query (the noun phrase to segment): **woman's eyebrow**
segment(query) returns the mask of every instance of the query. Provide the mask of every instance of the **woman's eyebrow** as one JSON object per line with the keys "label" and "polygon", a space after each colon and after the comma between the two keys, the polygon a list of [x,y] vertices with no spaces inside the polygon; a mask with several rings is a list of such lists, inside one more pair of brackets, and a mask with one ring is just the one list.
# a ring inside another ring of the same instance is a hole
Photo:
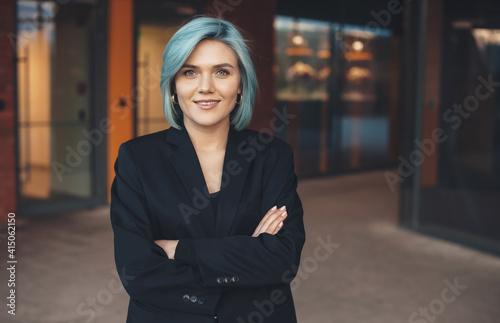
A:
{"label": "woman's eyebrow", "polygon": [[229,67],[234,69],[234,68],[231,64],[227,63],[220,63],[222,64],[218,64],[213,67],[216,68]]}
{"label": "woman's eyebrow", "polygon": [[[234,66],[228,63],[222,63],[220,64],[214,65],[213,68],[216,69],[224,67],[229,67],[234,69]],[[183,68],[187,68],[198,69],[199,67],[195,65],[189,64],[185,64],[181,67]]]}
{"label": "woman's eyebrow", "polygon": [[188,64],[182,64],[184,65],[180,68],[191,68],[195,69],[199,67],[194,65]]}

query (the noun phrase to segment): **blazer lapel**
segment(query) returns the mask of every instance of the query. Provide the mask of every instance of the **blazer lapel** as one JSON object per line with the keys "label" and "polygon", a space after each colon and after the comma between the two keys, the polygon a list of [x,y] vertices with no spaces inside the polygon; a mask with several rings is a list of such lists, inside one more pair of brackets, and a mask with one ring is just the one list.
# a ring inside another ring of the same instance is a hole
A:
{"label": "blazer lapel", "polygon": [[184,214],[184,222],[193,236],[200,237],[206,237],[205,233],[200,222],[196,221],[196,217],[205,216],[214,217],[214,212],[206,193],[208,193],[204,179],[200,163],[193,145],[185,128],[179,130],[171,127],[167,133],[166,140],[171,143],[177,146],[169,155],[170,160],[190,200],[178,202],[184,204],[182,207]]}
{"label": "blazer lapel", "polygon": [[243,191],[245,182],[248,174],[250,163],[241,153],[245,147],[247,143],[242,133],[235,130],[231,127],[229,133],[228,142],[225,155],[223,167],[223,175],[221,185],[221,190],[219,200],[219,206],[217,212],[215,231],[215,237],[223,237],[229,234]]}

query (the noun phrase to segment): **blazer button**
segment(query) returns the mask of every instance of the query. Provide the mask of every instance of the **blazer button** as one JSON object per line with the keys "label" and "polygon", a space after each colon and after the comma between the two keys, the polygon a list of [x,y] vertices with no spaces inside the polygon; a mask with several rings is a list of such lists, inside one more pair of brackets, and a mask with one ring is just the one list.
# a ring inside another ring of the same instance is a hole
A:
{"label": "blazer button", "polygon": [[190,300],[190,296],[186,294],[184,295],[183,296],[183,300],[185,301],[189,301]]}
{"label": "blazer button", "polygon": [[196,295],[195,297],[194,295],[190,297],[190,301],[194,303],[197,302],[198,299]]}
{"label": "blazer button", "polygon": [[235,283],[239,281],[239,277],[238,276],[234,276],[231,278],[231,282]]}
{"label": "blazer button", "polygon": [[225,277],[224,280],[224,281],[226,284],[230,282],[230,278],[229,277]]}
{"label": "blazer button", "polygon": [[221,284],[224,283],[224,278],[222,277],[218,277],[217,279],[217,283]]}
{"label": "blazer button", "polygon": [[205,303],[205,299],[203,297],[199,297],[197,302],[202,305],[203,304]]}

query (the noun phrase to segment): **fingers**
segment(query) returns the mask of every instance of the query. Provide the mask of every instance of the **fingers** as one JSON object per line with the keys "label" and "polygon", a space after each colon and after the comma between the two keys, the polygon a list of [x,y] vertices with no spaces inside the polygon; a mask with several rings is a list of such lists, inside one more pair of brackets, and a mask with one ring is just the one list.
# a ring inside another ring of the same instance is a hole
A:
{"label": "fingers", "polygon": [[284,220],[287,216],[288,215],[286,211],[283,211],[276,219],[276,220],[271,223],[266,231],[267,232],[273,235],[277,233],[281,228],[283,226],[283,222]]}
{"label": "fingers", "polygon": [[257,236],[261,229],[264,223],[268,218],[271,215],[277,210],[277,206],[273,206],[265,215],[261,220],[254,232],[253,236]]}
{"label": "fingers", "polygon": [[264,232],[274,235],[280,230],[283,225],[283,221],[287,218],[286,206],[284,206],[279,209],[275,207],[268,211],[259,224],[256,229],[252,236],[255,237]]}
{"label": "fingers", "polygon": [[281,222],[285,219],[287,214],[286,212],[286,208],[284,205],[283,207],[275,211],[271,214],[268,217],[264,222],[260,230],[262,234],[262,232],[266,232],[272,234],[274,234],[280,223]]}

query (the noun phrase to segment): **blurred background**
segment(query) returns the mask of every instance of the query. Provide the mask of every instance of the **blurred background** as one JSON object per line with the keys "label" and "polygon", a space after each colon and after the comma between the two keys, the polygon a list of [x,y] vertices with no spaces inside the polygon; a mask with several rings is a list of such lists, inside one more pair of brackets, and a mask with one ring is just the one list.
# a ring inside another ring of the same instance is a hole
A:
{"label": "blurred background", "polygon": [[[219,14],[241,28],[250,45],[260,87],[250,128],[274,133],[293,145],[308,236],[303,259],[312,259],[294,293],[300,322],[499,322],[500,282],[500,23],[500,2],[493,0],[341,0],[331,1],[307,0],[209,0],[172,1],[150,0],[70,0],[48,1],[1,0],[0,9],[0,239],[2,264],[7,259],[8,213],[15,213],[17,234],[18,269],[18,316],[4,316],[14,322],[123,322],[127,297],[113,273],[112,234],[109,224],[109,199],[118,147],[128,139],[169,128],[163,115],[160,82],[163,48],[178,28],[195,14]],[[330,238],[340,246],[324,263],[312,256],[314,249]],[[459,304],[445,301],[440,294],[453,283]],[[3,269],[1,292],[7,294],[7,275]]]}

